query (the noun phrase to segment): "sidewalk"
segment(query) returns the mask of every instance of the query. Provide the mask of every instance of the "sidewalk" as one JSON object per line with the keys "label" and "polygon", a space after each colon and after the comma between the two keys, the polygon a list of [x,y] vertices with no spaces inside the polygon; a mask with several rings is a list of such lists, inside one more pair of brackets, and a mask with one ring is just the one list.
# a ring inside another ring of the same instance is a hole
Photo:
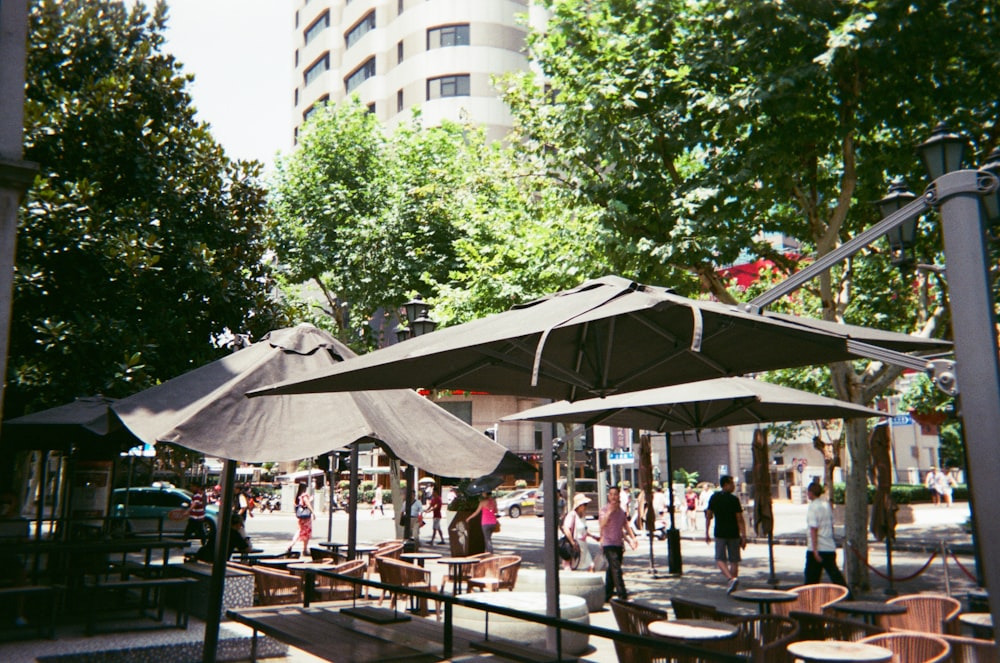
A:
{"label": "sidewalk", "polygon": [[[666,542],[653,540],[651,563],[649,540],[641,537],[638,551],[628,551],[625,557],[625,580],[631,599],[669,610],[672,595],[709,603],[729,612],[753,614],[757,607],[736,601],[725,594],[725,583],[714,562],[714,546],[704,543],[704,530],[682,531],[683,574],[675,576],[667,575]],[[914,508],[915,523],[898,526],[893,562],[895,589],[901,594],[924,592],[947,592],[966,603],[967,593],[976,586],[950,556],[944,562],[939,553],[924,571],[910,580],[901,580],[920,571],[943,542],[957,551],[971,550],[971,535],[962,527],[969,516],[968,503],[956,503],[951,509],[918,504]],[[188,631],[170,630],[139,634],[121,634],[89,638],[61,633],[59,639],[0,644],[0,659],[6,663],[29,663],[38,660],[63,663],[59,658],[73,652],[81,660],[121,660],[108,655],[97,659],[95,652],[135,647],[145,642],[200,647],[204,624],[193,618]],[[779,502],[774,505],[775,519],[774,571],[779,587],[786,588],[801,584],[806,541],[805,506]],[[496,552],[522,555],[522,568],[543,568],[543,547],[532,519],[505,529],[494,538]],[[757,539],[748,545],[741,568],[740,588],[769,587],[770,561],[766,540]],[[233,644],[220,649],[220,660],[240,660],[237,641],[246,637],[250,631],[237,624],[223,624],[223,637]],[[593,651],[582,658],[594,663],[614,663],[618,660],[611,641],[592,637]],[[888,582],[874,571],[870,573],[871,589],[860,598],[885,599]],[[870,544],[869,562],[876,571],[885,572],[886,562],[883,544]],[[272,659],[289,663],[315,663],[322,660],[290,647],[286,658]],[[610,609],[590,614],[591,625],[617,629]],[[192,648],[187,659],[171,655],[146,657],[141,660],[180,661],[201,661]],[[262,545],[271,553],[288,546],[284,535]],[[969,572],[975,571],[971,554],[961,551],[957,556]],[[444,567],[429,565],[438,584]],[[424,549],[445,552],[444,546],[428,547]],[[845,551],[838,551],[838,561],[843,565]],[[531,530],[532,534],[519,537],[518,532]]]}

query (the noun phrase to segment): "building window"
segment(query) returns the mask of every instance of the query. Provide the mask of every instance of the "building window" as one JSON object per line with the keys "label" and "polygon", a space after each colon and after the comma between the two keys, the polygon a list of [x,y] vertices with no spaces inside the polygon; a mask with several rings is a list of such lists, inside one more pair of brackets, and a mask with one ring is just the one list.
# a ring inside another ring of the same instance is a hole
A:
{"label": "building window", "polygon": [[299,90],[297,87],[294,91],[294,105],[296,108],[299,104]]}
{"label": "building window", "polygon": [[345,34],[345,44],[348,49],[360,40],[366,34],[370,31],[375,29],[376,25],[376,19],[375,12],[371,11],[366,15],[353,27]]}
{"label": "building window", "polygon": [[312,116],[323,104],[327,103],[329,99],[329,95],[327,94],[322,96],[303,113],[303,122],[307,122]]}
{"label": "building window", "polygon": [[367,112],[370,114],[374,114],[376,110],[376,106],[374,102],[373,102],[367,105]]}
{"label": "building window", "polygon": [[462,75],[453,75],[430,79],[427,82],[427,99],[429,100],[446,97],[466,96],[470,96],[470,77],[467,73]]}
{"label": "building window", "polygon": [[404,45],[401,39],[397,44],[397,64],[403,63],[404,55]]}
{"label": "building window", "polygon": [[304,71],[304,85],[307,86],[319,77],[324,73],[330,69],[330,60],[329,53],[326,52]]}
{"label": "building window", "polygon": [[397,91],[397,112],[402,112],[404,108],[404,97],[403,90],[401,89]]}
{"label": "building window", "polygon": [[374,57],[367,60],[357,69],[348,76],[345,80],[345,84],[346,92],[349,93],[355,89],[364,82],[375,75],[376,67],[376,62]]}
{"label": "building window", "polygon": [[427,49],[430,50],[438,48],[458,46],[470,45],[470,31],[469,24],[457,24],[455,25],[443,26],[427,30]]}
{"label": "building window", "polygon": [[402,14],[404,11],[405,0],[398,0],[397,5],[397,14]]}
{"label": "building window", "polygon": [[304,32],[304,42],[306,46],[326,29],[330,26],[330,17],[328,9],[316,19]]}

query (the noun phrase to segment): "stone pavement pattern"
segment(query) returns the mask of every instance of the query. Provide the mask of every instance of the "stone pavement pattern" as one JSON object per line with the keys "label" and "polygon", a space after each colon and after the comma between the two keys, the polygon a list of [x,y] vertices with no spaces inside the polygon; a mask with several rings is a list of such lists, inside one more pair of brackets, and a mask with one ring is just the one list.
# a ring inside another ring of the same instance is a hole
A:
{"label": "stone pavement pattern", "polygon": [[[755,606],[739,602],[726,595],[724,579],[714,564],[714,546],[704,543],[704,531],[682,532],[683,573],[679,576],[667,576],[666,543],[653,541],[653,565],[651,569],[648,540],[641,537],[639,549],[625,554],[625,575],[630,599],[669,609],[670,596],[678,596],[716,605],[725,611],[753,614]],[[892,555],[895,575],[901,579],[918,571],[942,542],[968,551],[972,539],[963,526],[969,515],[967,504],[958,503],[951,509],[922,505],[915,506],[915,523],[897,528],[899,550]],[[785,588],[801,584],[805,550],[805,505],[775,504],[776,525],[775,540],[786,542],[773,547],[775,572],[780,587]],[[125,634],[90,638],[60,638],[54,641],[0,644],[0,661],[7,663],[28,663],[43,655],[71,651],[95,651],[114,647],[115,638],[127,640],[138,636]],[[975,585],[949,556],[946,567],[939,554],[927,570],[911,580],[895,583],[899,594],[948,590],[962,601]],[[543,568],[543,553],[537,524],[540,520],[523,517],[516,522],[505,518],[503,531],[494,538],[496,552],[520,554],[525,568]],[[770,572],[767,542],[753,542],[747,548],[741,568],[741,588],[768,587]],[[599,663],[612,663],[617,660],[612,641],[592,637],[593,651],[583,656],[583,660]],[[362,516],[363,539],[392,538],[392,515],[370,524]],[[272,553],[286,549],[291,529],[288,533],[255,536],[254,544]],[[193,619],[190,631],[165,631],[156,637],[197,639],[204,625]],[[871,573],[872,590],[861,598],[886,599],[887,581]],[[590,615],[592,625],[616,629],[612,613],[608,608]],[[885,572],[884,547],[875,543],[868,561],[878,570]],[[287,663],[313,663],[319,659],[293,648],[283,660]],[[974,569],[971,555],[958,556],[968,572]],[[313,530],[319,537],[326,530],[321,516]],[[445,569],[430,562],[437,583]],[[446,552],[444,545],[426,546],[422,549]],[[225,624],[227,630],[240,634],[240,625]],[[265,520],[250,521],[260,531]],[[843,565],[844,550],[838,551],[838,561]],[[590,522],[591,531],[596,530],[596,523]]]}

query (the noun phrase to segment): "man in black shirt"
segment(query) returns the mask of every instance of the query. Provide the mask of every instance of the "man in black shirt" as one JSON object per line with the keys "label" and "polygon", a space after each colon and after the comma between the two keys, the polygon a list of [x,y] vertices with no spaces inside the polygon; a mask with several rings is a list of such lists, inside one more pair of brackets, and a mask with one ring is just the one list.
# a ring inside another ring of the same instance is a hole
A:
{"label": "man in black shirt", "polygon": [[742,506],[738,498],[734,495],[735,485],[733,477],[729,475],[723,475],[720,479],[721,490],[714,493],[710,499],[705,511],[706,521],[706,544],[711,541],[710,532],[713,516],[715,520],[715,558],[718,566],[728,581],[727,593],[734,591],[738,584],[738,569],[741,558],[741,550],[746,548],[746,528]]}

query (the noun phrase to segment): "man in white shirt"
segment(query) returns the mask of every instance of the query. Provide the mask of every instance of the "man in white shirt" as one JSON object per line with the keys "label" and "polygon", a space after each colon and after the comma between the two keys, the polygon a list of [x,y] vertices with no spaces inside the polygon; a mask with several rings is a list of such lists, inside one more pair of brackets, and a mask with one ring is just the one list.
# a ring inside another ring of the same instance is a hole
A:
{"label": "man in white shirt", "polygon": [[827,500],[821,497],[824,490],[817,481],[808,486],[807,494],[810,501],[806,517],[809,530],[805,569],[805,584],[819,584],[824,568],[831,582],[847,587],[847,583],[837,564],[836,557],[836,543],[834,537],[832,508]]}

